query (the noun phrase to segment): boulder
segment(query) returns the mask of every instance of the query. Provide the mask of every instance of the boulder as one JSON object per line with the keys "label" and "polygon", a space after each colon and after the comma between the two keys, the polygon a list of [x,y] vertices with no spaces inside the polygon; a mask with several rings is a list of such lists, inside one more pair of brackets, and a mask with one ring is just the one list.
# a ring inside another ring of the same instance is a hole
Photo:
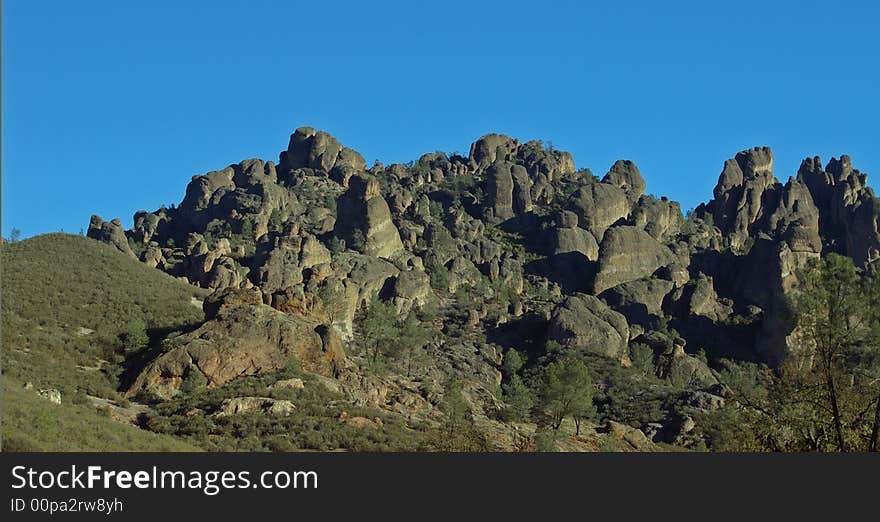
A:
{"label": "boulder", "polygon": [[380,418],[376,417],[371,419],[365,417],[357,416],[352,417],[348,416],[346,412],[343,412],[338,419],[340,422],[357,429],[364,429],[379,430],[383,427],[383,423]]}
{"label": "boulder", "polygon": [[332,333],[322,329],[316,324],[289,314],[284,314],[264,305],[239,304],[220,307],[215,317],[191,332],[171,337],[166,341],[168,348],[147,364],[126,393],[129,398],[143,392],[166,398],[176,394],[191,372],[199,372],[204,376],[209,386],[221,385],[237,377],[267,373],[281,369],[292,359],[296,360],[304,370],[326,376],[333,376],[345,362],[340,343],[333,347]]}
{"label": "boulder", "polygon": [[[695,390],[687,393],[682,401],[682,408],[690,411],[702,413],[716,411],[724,407],[726,400],[721,396],[702,390]],[[720,387],[717,385],[710,388],[714,389]]]}
{"label": "boulder", "polygon": [[596,297],[578,293],[569,297],[552,312],[546,340],[589,353],[596,354],[623,361],[628,361],[627,345],[629,338],[629,328],[624,316],[612,310]]}
{"label": "boulder", "polygon": [[686,297],[687,307],[686,313],[688,317],[698,316],[707,318],[714,323],[726,319],[731,312],[728,308],[721,303],[714,287],[714,283],[712,278],[700,273],[688,286],[685,293]]}
{"label": "boulder", "polygon": [[405,315],[415,308],[420,308],[425,305],[432,293],[429,276],[422,270],[413,269],[413,270],[402,271],[394,280],[391,290],[392,300],[399,314]]}
{"label": "boulder", "polygon": [[163,208],[156,212],[137,211],[134,215],[134,228],[132,232],[132,236],[135,241],[142,244],[148,244],[152,240],[154,236],[158,236],[160,239],[167,235],[167,227],[169,222],[166,211]]}
{"label": "boulder", "polygon": [[[525,143],[517,149],[517,162],[523,165],[532,179],[540,179],[549,184],[565,175],[575,171],[575,164],[570,153],[553,149],[552,144],[546,149],[541,141],[534,140]],[[533,199],[541,194],[533,192]]]}
{"label": "boulder", "polygon": [[223,400],[217,412],[213,415],[219,417],[249,413],[260,413],[272,416],[289,416],[296,410],[296,406],[290,400],[279,400],[266,397],[237,397]]}
{"label": "boulder", "polygon": [[768,206],[776,206],[767,209],[765,222],[761,223],[761,229],[766,233],[787,243],[791,250],[797,252],[806,252],[821,253],[823,248],[819,225],[820,219],[819,211],[806,184],[796,179],[789,179],[785,186],[776,189],[773,194],[777,196]]}
{"label": "boulder", "polygon": [[223,288],[214,291],[205,298],[202,304],[206,322],[216,318],[223,307],[231,307],[243,305],[258,305],[263,304],[261,290],[254,288],[249,289],[227,288]]}
{"label": "boulder", "polygon": [[38,390],[38,395],[52,403],[60,405],[62,402],[62,394],[58,389],[52,388],[47,389],[42,389]]}
{"label": "boulder", "polygon": [[680,386],[693,386],[706,388],[713,385],[718,384],[718,379],[709,367],[701,360],[684,352],[681,345],[677,343],[671,353],[661,354],[658,359],[656,366],[658,376],[669,380]]}
{"label": "boulder", "polygon": [[608,289],[629,281],[634,281],[651,275],[659,268],[673,263],[676,259],[673,253],[665,246],[658,242],[646,232],[638,227],[630,226],[619,226],[608,229],[600,246],[599,253],[598,270],[593,283],[593,291],[597,295]]}
{"label": "boulder", "polygon": [[600,432],[604,432],[608,438],[614,441],[610,446],[622,450],[627,449],[630,451],[656,451],[656,448],[647,437],[644,432],[638,429],[624,424],[609,420]]}
{"label": "boulder", "polygon": [[523,166],[499,159],[490,165],[486,170],[484,176],[483,190],[485,195],[484,208],[483,212],[485,221],[493,224],[505,221],[515,216],[524,214],[532,209],[531,188],[531,181],[526,170]]}
{"label": "boulder", "polygon": [[755,338],[755,351],[764,360],[774,365],[783,359],[787,351],[792,328],[790,319],[793,311],[790,296],[796,285],[798,271],[806,266],[810,260],[820,255],[812,252],[793,252],[786,243],[764,237],[757,239],[748,254],[742,258],[735,273],[734,286],[739,303],[749,303],[760,307],[762,314],[760,321],[760,329]]}
{"label": "boulder", "polygon": [[647,327],[656,327],[655,323],[663,313],[663,304],[666,297],[673,289],[674,283],[668,280],[656,278],[646,278],[637,280],[626,282],[604,291],[600,296],[610,307],[624,315],[630,324],[637,324]]}
{"label": "boulder", "polygon": [[275,383],[269,386],[269,389],[291,389],[295,390],[304,389],[305,386],[303,380],[299,378],[290,378],[276,381]]}
{"label": "boulder", "polygon": [[576,214],[570,211],[562,211],[556,217],[556,227],[551,230],[547,254],[551,256],[570,253],[579,253],[589,260],[594,261],[598,259],[599,247],[595,238],[590,232],[577,226],[578,218]]}
{"label": "boulder", "polygon": [[670,200],[665,197],[657,198],[642,195],[632,211],[629,220],[630,224],[642,228],[655,239],[662,242],[673,239],[681,230],[684,220],[679,203]]}
{"label": "boulder", "polygon": [[591,183],[587,186],[580,188],[572,195],[567,204],[567,208],[579,216],[579,226],[590,231],[596,239],[601,239],[608,228],[616,223],[625,219],[630,211],[630,204],[627,198],[627,194],[620,187],[607,183]]}
{"label": "boulder", "polygon": [[165,259],[161,247],[151,245],[145,249],[141,257],[141,261],[151,268],[157,268],[164,267]]}
{"label": "boulder", "polygon": [[511,173],[513,181],[512,207],[514,214],[521,215],[531,211],[533,207],[531,196],[531,180],[525,168],[520,165],[514,165],[511,169]]}
{"label": "boulder", "polygon": [[400,271],[395,265],[383,259],[349,252],[338,254],[334,260],[334,271],[331,277],[338,280],[342,286],[344,299],[343,312],[334,320],[333,325],[338,328],[343,338],[349,339],[353,334],[353,320],[358,308],[369,302],[374,298],[381,295],[384,290],[390,287]]}
{"label": "boulder", "polygon": [[471,261],[463,257],[455,257],[448,266],[448,282],[449,284],[448,289],[450,293],[454,293],[459,286],[469,286],[474,287],[482,279],[482,274]]}
{"label": "boulder", "polygon": [[195,224],[198,220],[194,217],[199,213],[207,209],[213,204],[218,203],[220,198],[227,192],[235,189],[234,179],[235,171],[231,166],[221,170],[208,172],[207,174],[194,176],[187,186],[184,198],[179,206],[179,210],[183,211],[183,217],[187,218],[190,223]]}

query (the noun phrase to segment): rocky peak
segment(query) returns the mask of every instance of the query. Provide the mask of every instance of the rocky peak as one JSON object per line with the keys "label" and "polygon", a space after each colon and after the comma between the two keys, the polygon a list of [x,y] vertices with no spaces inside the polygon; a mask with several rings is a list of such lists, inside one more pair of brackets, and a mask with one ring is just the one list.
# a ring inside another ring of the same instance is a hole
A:
{"label": "rocky peak", "polygon": [[310,127],[299,127],[291,136],[286,153],[282,153],[282,163],[290,169],[309,168],[329,172],[334,166],[337,158],[343,147],[338,140],[326,132],[318,131]]}
{"label": "rocky peak", "polygon": [[708,210],[713,216],[715,224],[727,238],[732,248],[740,251],[746,243],[753,226],[768,209],[764,208],[765,192],[778,183],[773,176],[773,156],[769,147],[756,147],[738,153],[734,159],[726,161],[713,193],[716,198],[708,204]]}
{"label": "rocky peak", "polygon": [[823,239],[825,250],[840,253],[851,257],[858,265],[863,266],[876,261],[880,255],[880,200],[874,196],[873,190],[867,186],[867,176],[852,167],[851,157],[843,154],[839,159],[831,158],[826,167],[822,170],[820,157],[807,158],[803,161],[798,172],[798,178],[808,189],[818,209],[820,233]]}
{"label": "rocky peak", "polygon": [[469,158],[476,171],[481,172],[499,160],[505,161],[509,161],[514,159],[519,146],[519,141],[503,135],[494,134],[488,134],[480,138],[472,144],[470,149]]}
{"label": "rocky peak", "polygon": [[741,169],[746,181],[756,178],[761,178],[769,181],[773,181],[773,156],[770,147],[756,147],[749,150],[741,151],[735,156],[735,160]]}
{"label": "rocky peak", "polygon": [[279,167],[284,172],[307,168],[325,173],[344,186],[352,175],[366,170],[366,164],[363,158],[358,152],[343,146],[336,138],[324,131],[318,131],[310,127],[300,127],[291,136],[287,150],[281,153]]}
{"label": "rocky peak", "polygon": [[603,177],[602,182],[614,185],[622,189],[631,203],[636,202],[646,189],[646,184],[638,168],[632,161],[626,160],[618,160],[613,165],[607,174]]}

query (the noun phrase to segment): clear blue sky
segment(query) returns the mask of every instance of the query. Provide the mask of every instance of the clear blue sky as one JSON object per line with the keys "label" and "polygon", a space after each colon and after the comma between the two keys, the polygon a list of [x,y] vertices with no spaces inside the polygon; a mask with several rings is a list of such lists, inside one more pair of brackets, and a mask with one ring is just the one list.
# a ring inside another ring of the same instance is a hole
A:
{"label": "clear blue sky", "polygon": [[407,2],[77,1],[5,0],[2,5],[2,233],[17,226],[25,236],[59,230],[78,233],[92,213],[121,218],[128,228],[134,211],[181,201],[189,177],[252,157],[276,160],[295,127],[309,125],[329,131],[370,161],[407,161],[433,149],[467,152],[470,142],[486,132],[500,132],[524,139],[543,139],[573,153],[577,165],[602,175],[616,158],[634,159],[648,181],[648,191],[680,200],[685,210],[710,197],[724,159],[750,146],[770,145],[775,153],[779,180],[794,174],[803,156],[851,154],[857,168],[880,177],[880,45],[877,40],[880,12],[877,2],[476,2]]}

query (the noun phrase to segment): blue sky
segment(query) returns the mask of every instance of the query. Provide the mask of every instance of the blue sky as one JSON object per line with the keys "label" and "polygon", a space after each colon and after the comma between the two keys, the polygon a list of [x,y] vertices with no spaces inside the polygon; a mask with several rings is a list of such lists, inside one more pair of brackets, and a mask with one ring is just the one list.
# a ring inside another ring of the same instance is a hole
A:
{"label": "blue sky", "polygon": [[775,150],[777,178],[785,182],[805,156],[850,154],[857,169],[880,176],[877,123],[880,119],[880,49],[875,35],[880,16],[877,2],[452,2],[369,2],[153,1],[149,2],[4,0],[2,6],[2,233],[18,227],[25,236],[54,231],[80,232],[92,213],[121,218],[128,228],[134,211],[180,202],[190,176],[253,157],[276,160],[295,127],[309,125],[329,131],[370,161],[404,162],[432,150],[467,152],[470,143],[484,133],[499,132],[523,139],[542,139],[573,153],[576,164],[602,175],[617,158],[633,159],[642,170],[650,192],[680,200],[685,210],[709,198],[724,160],[745,148],[766,144]]}

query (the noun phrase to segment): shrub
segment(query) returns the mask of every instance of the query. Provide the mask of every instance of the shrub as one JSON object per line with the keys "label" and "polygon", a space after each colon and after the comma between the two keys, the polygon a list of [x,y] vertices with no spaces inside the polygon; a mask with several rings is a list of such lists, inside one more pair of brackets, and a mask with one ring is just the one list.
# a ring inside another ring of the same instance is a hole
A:
{"label": "shrub", "polygon": [[537,429],[533,437],[533,441],[536,452],[558,452],[557,439],[558,431],[544,427]]}

